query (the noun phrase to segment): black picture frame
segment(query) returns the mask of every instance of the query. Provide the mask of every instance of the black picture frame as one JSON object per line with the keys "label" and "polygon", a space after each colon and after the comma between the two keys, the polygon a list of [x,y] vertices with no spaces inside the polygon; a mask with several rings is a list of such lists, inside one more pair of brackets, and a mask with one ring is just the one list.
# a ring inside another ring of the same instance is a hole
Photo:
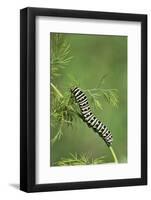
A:
{"label": "black picture frame", "polygon": [[[108,12],[102,12],[70,10],[57,9],[39,8],[35,8],[29,7],[21,10],[20,13],[20,190],[27,192],[39,192],[48,191],[82,189],[96,188],[113,187],[129,186],[138,185],[147,185],[147,15],[139,14],[114,13]],[[82,182],[59,183],[41,184],[36,184],[35,179],[36,166],[35,159],[36,150],[35,149],[35,140],[36,134],[35,123],[35,110],[36,112],[35,104],[36,100],[35,87],[36,78],[35,71],[36,73],[35,56],[35,18],[38,16],[48,16],[61,17],[76,18],[112,20],[128,21],[133,22],[141,22],[141,178],[124,179],[116,180],[105,180]]]}

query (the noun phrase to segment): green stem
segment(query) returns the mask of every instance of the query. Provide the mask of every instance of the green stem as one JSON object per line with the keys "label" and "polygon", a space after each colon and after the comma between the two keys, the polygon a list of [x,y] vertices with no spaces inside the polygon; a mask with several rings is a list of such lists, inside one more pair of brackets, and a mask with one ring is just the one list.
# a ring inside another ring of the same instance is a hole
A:
{"label": "green stem", "polygon": [[[51,85],[54,90],[58,95],[59,96],[62,98],[64,97],[61,93],[53,83],[51,83]],[[79,113],[74,111],[74,110],[71,105],[71,110],[76,114],[79,116],[82,114]],[[82,117],[81,116],[81,118],[82,118]]]}
{"label": "green stem", "polygon": [[51,85],[55,92],[62,98],[63,98],[63,95],[61,93],[52,82]]}
{"label": "green stem", "polygon": [[118,161],[115,153],[112,147],[110,145],[109,148],[111,152],[114,159],[114,162],[117,163],[118,163]]}

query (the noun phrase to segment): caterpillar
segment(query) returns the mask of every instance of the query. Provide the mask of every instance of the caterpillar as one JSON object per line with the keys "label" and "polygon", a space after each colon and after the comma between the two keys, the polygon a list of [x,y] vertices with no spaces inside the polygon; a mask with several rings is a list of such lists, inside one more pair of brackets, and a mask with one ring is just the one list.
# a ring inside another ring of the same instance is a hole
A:
{"label": "caterpillar", "polygon": [[77,104],[78,102],[79,107],[81,111],[81,116],[82,114],[83,119],[91,129],[92,127],[94,131],[98,133],[100,137],[102,137],[105,142],[108,146],[111,146],[113,140],[112,135],[109,129],[98,119],[95,116],[91,111],[88,101],[87,97],[83,91],[81,91],[81,89],[77,87],[75,87],[70,89],[71,91],[71,93],[74,97]]}

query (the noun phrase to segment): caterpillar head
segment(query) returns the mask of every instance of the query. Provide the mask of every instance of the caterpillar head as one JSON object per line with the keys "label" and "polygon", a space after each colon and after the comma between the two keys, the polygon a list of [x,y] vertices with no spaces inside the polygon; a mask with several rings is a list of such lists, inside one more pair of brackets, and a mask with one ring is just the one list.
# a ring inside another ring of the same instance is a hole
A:
{"label": "caterpillar head", "polygon": [[70,88],[70,92],[72,93],[79,87],[76,86],[74,86]]}

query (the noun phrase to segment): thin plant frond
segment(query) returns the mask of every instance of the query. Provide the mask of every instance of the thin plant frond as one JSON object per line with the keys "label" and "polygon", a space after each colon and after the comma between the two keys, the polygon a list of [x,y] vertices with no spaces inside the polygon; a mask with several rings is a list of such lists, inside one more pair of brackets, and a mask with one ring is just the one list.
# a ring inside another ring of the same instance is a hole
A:
{"label": "thin plant frond", "polygon": [[112,105],[114,107],[118,107],[119,102],[119,98],[118,91],[117,89],[112,89],[96,88],[92,88],[94,89],[89,89],[83,90],[89,95],[91,102],[94,106],[95,107],[99,109],[103,110],[103,102],[104,100],[108,103]]}
{"label": "thin plant frond", "polygon": [[64,93],[64,95],[63,96],[59,89],[55,86],[54,88],[53,86],[53,98],[51,102],[51,114],[50,119],[51,117],[50,124],[51,122],[51,127],[58,127],[58,130],[50,141],[54,144],[55,142],[60,140],[64,133],[63,131],[63,127],[65,126],[69,126],[73,127],[73,123],[78,119],[80,114],[78,110],[78,108],[74,107],[74,100],[69,93]]}
{"label": "thin plant frond", "polygon": [[91,155],[87,153],[78,154],[76,153],[74,154],[70,153],[70,156],[67,158],[63,158],[55,163],[56,166],[63,166],[70,165],[68,166],[77,165],[86,165],[97,164],[101,164],[105,163],[105,161],[104,156],[97,158],[93,160]]}
{"label": "thin plant frond", "polygon": [[65,35],[61,33],[51,33],[50,39],[51,43],[51,50],[50,48],[51,56],[50,62],[51,64],[51,77],[52,81],[55,77],[61,76],[61,70],[65,68],[70,62],[73,58],[73,56],[71,54],[71,49],[70,45],[67,41],[66,42]]}
{"label": "thin plant frond", "polygon": [[99,88],[104,84],[106,77],[107,79],[108,74],[104,74],[104,75],[100,77],[99,82],[98,80],[97,88]]}

